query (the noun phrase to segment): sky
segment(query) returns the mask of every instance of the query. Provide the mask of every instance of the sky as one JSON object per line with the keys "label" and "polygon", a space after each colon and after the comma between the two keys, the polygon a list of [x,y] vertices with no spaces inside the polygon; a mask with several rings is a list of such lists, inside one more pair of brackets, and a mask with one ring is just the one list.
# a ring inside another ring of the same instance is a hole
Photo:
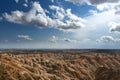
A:
{"label": "sky", "polygon": [[120,49],[120,0],[2,0],[4,1],[0,1],[0,48],[3,49],[7,49],[11,48],[18,49]]}

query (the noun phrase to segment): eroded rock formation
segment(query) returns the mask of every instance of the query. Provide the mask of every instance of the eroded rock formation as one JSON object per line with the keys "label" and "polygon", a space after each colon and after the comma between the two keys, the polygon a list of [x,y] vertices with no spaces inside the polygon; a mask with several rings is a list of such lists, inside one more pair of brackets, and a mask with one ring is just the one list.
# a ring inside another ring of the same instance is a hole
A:
{"label": "eroded rock formation", "polygon": [[82,54],[75,54],[51,53],[46,53],[44,54],[38,53],[34,54],[1,54],[0,57],[0,80],[120,80],[120,57],[118,53],[118,55],[101,53]]}

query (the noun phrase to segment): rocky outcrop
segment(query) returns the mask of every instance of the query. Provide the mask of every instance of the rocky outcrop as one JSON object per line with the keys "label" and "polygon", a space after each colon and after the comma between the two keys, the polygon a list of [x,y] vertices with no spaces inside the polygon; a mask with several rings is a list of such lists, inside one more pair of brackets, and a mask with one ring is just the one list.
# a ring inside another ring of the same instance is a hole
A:
{"label": "rocky outcrop", "polygon": [[95,80],[120,80],[120,69],[114,68],[113,70],[112,68],[110,69],[105,67],[101,67],[97,69],[95,75]]}

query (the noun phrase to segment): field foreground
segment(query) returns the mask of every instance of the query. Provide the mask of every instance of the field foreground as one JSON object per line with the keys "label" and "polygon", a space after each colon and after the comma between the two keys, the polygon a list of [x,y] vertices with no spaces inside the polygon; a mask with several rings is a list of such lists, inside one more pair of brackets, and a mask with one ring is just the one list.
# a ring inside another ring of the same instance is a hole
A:
{"label": "field foreground", "polygon": [[0,80],[120,80],[120,54],[119,56],[120,51],[90,51],[82,50],[84,51],[78,50],[73,50],[55,51],[30,51],[10,50],[8,51],[1,51],[0,58]]}

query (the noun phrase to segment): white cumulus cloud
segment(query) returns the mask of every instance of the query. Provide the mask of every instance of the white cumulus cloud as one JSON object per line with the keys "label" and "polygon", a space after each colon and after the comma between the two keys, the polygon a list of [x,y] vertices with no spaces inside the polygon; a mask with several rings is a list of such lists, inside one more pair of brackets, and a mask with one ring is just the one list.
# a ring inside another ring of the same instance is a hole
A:
{"label": "white cumulus cloud", "polygon": [[101,38],[96,41],[101,42],[105,42],[103,43],[110,42],[120,42],[120,38],[114,38],[111,36],[101,36],[103,37],[99,37]]}
{"label": "white cumulus cloud", "polygon": [[57,42],[58,38],[59,37],[54,36],[53,35],[51,39],[50,37],[50,41],[54,43]]}
{"label": "white cumulus cloud", "polygon": [[25,3],[24,2],[23,6],[27,7],[29,6]]}
{"label": "white cumulus cloud", "polygon": [[56,19],[57,17],[59,20],[63,20],[65,16],[65,10],[62,8],[58,6],[52,5],[48,7],[50,7],[50,9],[51,9],[57,12],[56,13],[54,16],[55,16]]}
{"label": "white cumulus cloud", "polygon": [[79,4],[86,3],[96,5],[106,3],[116,3],[120,1],[118,0],[65,0],[67,1],[75,3],[81,3]]}
{"label": "white cumulus cloud", "polygon": [[[39,3],[38,2],[34,2],[32,3],[32,7],[28,12],[18,11],[20,10],[12,11],[11,14],[5,13],[4,12],[3,17],[8,21],[13,23],[24,24],[33,24],[37,26],[42,28],[45,27],[54,27],[54,28],[62,30],[67,31],[80,28],[85,26],[82,22],[85,20],[77,16],[71,12],[71,9],[64,10],[63,8],[56,6],[50,6],[50,10],[51,9],[57,12],[55,14],[56,18],[52,18],[46,15],[46,9],[43,9]],[[63,22],[64,17],[68,17],[68,19],[64,21]]]}
{"label": "white cumulus cloud", "polygon": [[67,42],[76,42],[78,41],[73,39],[67,38],[61,38],[56,36],[52,36],[50,39],[50,41],[55,43],[56,42],[60,41]]}
{"label": "white cumulus cloud", "polygon": [[16,37],[27,40],[32,40],[32,38],[28,35],[19,35]]}
{"label": "white cumulus cloud", "polygon": [[63,41],[68,42],[77,42],[77,40],[75,40],[67,38],[60,39]]}
{"label": "white cumulus cloud", "polygon": [[[75,4],[80,4],[80,5],[84,3],[88,3],[86,4],[91,5],[98,7],[96,8],[102,11],[114,9],[115,6],[119,4],[120,4],[120,0],[67,0],[65,1],[71,2]],[[120,11],[120,10],[119,9],[119,11]]]}
{"label": "white cumulus cloud", "polygon": [[113,22],[109,24],[110,28],[110,32],[120,33],[120,24]]}
{"label": "white cumulus cloud", "polygon": [[20,0],[15,0],[16,3],[20,2],[18,1]]}
{"label": "white cumulus cloud", "polygon": [[[57,28],[59,28],[61,30],[66,30],[64,31],[68,30],[71,31],[71,29],[77,29],[82,27],[86,27],[85,26],[82,22],[85,22],[86,20],[81,18],[77,16],[71,12],[71,9],[64,10],[63,8],[56,6],[53,5],[48,7],[51,7],[49,8],[56,11],[55,15],[54,13],[56,20],[57,18],[57,23],[59,23]],[[65,22],[62,22],[62,19],[63,21],[65,17],[68,18]]]}

